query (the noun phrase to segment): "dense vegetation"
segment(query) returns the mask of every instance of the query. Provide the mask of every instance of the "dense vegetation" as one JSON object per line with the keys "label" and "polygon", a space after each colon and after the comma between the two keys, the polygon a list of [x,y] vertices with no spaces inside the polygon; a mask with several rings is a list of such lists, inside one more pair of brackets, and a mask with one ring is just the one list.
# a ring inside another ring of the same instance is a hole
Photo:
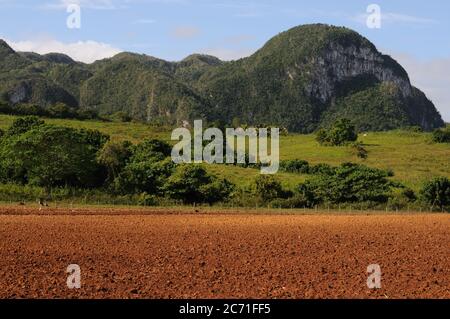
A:
{"label": "dense vegetation", "polygon": [[135,194],[167,197],[187,203],[213,203],[225,200],[233,189],[233,185],[227,181],[211,176],[201,167],[193,166],[176,168],[169,157],[171,148],[166,142],[155,140],[146,140],[136,146],[126,142],[117,143],[109,142],[110,137],[95,130],[76,129],[46,124],[36,117],[18,118],[4,133],[0,141],[0,163],[1,173],[0,178],[3,183],[43,186],[46,196],[50,195],[53,187],[76,187],[86,189],[100,188],[111,194]]}
{"label": "dense vegetation", "polygon": [[438,129],[433,132],[433,141],[436,143],[450,143],[450,126],[449,126],[444,129]]}
{"label": "dense vegetation", "polygon": [[[389,207],[394,210],[409,207],[429,209],[448,209],[450,204],[450,181],[445,177],[431,179],[416,191],[393,179],[395,173],[391,170],[373,168],[362,164],[346,163],[336,166],[323,163],[312,164],[308,161],[297,159],[281,161],[279,176],[260,176],[258,171],[248,184],[235,183],[218,172],[214,173],[214,166],[196,165],[175,165],[170,158],[171,146],[162,140],[147,138],[138,143],[116,139],[95,129],[75,128],[47,123],[36,117],[25,117],[15,119],[0,135],[0,195],[11,200],[34,200],[39,197],[46,197],[53,200],[78,200],[83,197],[85,201],[150,205],[183,204],[215,204],[239,206],[263,206],[293,208],[312,208],[318,205],[331,207],[346,206],[373,208]],[[300,178],[291,187],[285,183],[286,173]],[[253,168],[239,168],[240,172],[231,177],[241,179],[244,172],[253,172]],[[233,172],[234,168],[222,164],[223,170]]]}
{"label": "dense vegetation", "polygon": [[340,119],[329,128],[325,129],[321,129],[317,131],[316,136],[317,141],[322,145],[335,146],[339,146],[343,145],[347,143],[354,142],[358,139],[358,135],[356,131],[355,127],[350,120],[346,119]]}
{"label": "dense vegetation", "polygon": [[[423,93],[411,86],[405,70],[391,58],[378,52],[373,44],[352,30],[324,25],[304,25],[282,33],[272,39],[251,57],[231,62],[223,62],[211,56],[193,55],[179,62],[170,62],[144,55],[125,53],[88,65],[76,62],[62,54],[15,53],[5,42],[0,41],[0,111],[9,114],[28,114],[70,118],[89,118],[98,113],[102,117],[118,114],[123,118],[158,124],[172,125],[201,118],[217,126],[230,125],[238,119],[241,124],[284,127],[293,132],[309,133],[343,118],[351,118],[358,131],[371,131],[386,130],[412,125],[419,125],[427,131],[442,127],[444,123],[433,105]],[[360,63],[362,51],[373,56],[364,68]],[[352,65],[355,69],[342,76],[341,71],[348,69],[338,64]]]}

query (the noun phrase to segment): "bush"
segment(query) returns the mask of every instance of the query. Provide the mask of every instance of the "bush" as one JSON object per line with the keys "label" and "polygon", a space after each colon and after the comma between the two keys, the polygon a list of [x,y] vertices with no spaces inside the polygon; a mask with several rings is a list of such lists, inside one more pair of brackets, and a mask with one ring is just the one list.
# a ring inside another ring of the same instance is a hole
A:
{"label": "bush", "polygon": [[332,127],[328,129],[320,129],[316,134],[316,139],[321,145],[334,146],[338,146],[343,145],[350,142],[355,142],[358,137],[355,126],[351,122],[350,120],[346,119],[341,119],[334,123]]}
{"label": "bush", "polygon": [[151,161],[158,161],[163,160],[171,155],[171,151],[172,149],[170,145],[166,142],[154,139],[146,139],[141,143],[136,146],[133,151],[133,156],[132,154],[131,162],[141,162],[150,160]]}
{"label": "bush", "polygon": [[43,108],[38,105],[34,104],[23,103],[21,104],[16,105],[12,108],[10,113],[20,115],[48,116],[48,112]]}
{"label": "bush", "polygon": [[315,175],[324,174],[333,174],[335,170],[335,168],[328,164],[321,163],[310,167],[309,172],[309,174]]}
{"label": "bush", "polygon": [[289,209],[310,207],[311,206],[306,197],[302,194],[298,193],[291,197],[286,199],[276,199],[271,202],[270,205],[273,208]]}
{"label": "bush", "polygon": [[109,116],[110,120],[118,122],[131,122],[132,120],[131,116],[128,115],[128,113],[121,111],[119,111]]}
{"label": "bush", "polygon": [[87,110],[83,109],[81,110],[77,110],[76,113],[76,118],[82,120],[87,120],[100,119],[100,117],[97,111],[93,110]]}
{"label": "bush", "polygon": [[423,128],[419,126],[407,126],[403,128],[404,131],[414,133],[423,133]]}
{"label": "bush", "polygon": [[390,196],[389,195],[388,206],[391,210],[396,210],[396,209],[400,210],[406,208],[412,204],[417,200],[417,198],[413,190],[412,190],[408,188],[399,188],[392,192]]}
{"label": "bush", "polygon": [[396,186],[393,182],[389,181],[387,172],[377,169],[370,168],[366,166],[349,163],[347,163],[329,172],[325,172],[315,176],[299,186],[300,193],[312,204],[316,204],[325,202],[334,204],[345,203],[366,202],[383,203],[387,202],[392,187]]}
{"label": "bush", "polygon": [[50,117],[57,118],[75,118],[78,116],[77,115],[74,109],[70,108],[69,106],[65,104],[60,102],[53,105],[48,108],[47,111]]}
{"label": "bush", "polygon": [[438,177],[426,183],[421,190],[420,194],[423,200],[426,204],[431,205],[432,209],[436,207],[440,209],[445,209],[450,207],[450,180],[445,177]]}
{"label": "bush", "polygon": [[162,195],[164,191],[163,186],[165,182],[173,172],[175,164],[169,159],[164,160],[151,160],[136,162],[132,161],[127,164],[123,170],[114,181],[114,190],[122,194],[138,194],[143,192],[154,195]]}
{"label": "bush", "polygon": [[9,127],[5,134],[5,136],[10,136],[19,135],[24,133],[32,129],[40,126],[45,124],[45,122],[37,117],[35,116],[26,116],[28,117],[19,118],[13,121],[12,125]]}
{"label": "bush", "polygon": [[255,180],[252,189],[253,193],[258,197],[261,203],[267,203],[278,198],[288,198],[291,194],[283,189],[281,183],[274,176],[270,175],[259,175]]}
{"label": "bush", "polygon": [[108,171],[108,181],[112,182],[116,178],[118,177],[119,173],[123,170],[132,154],[132,146],[131,142],[127,141],[119,142],[113,142],[109,141],[109,142],[105,144],[99,152],[97,158],[98,162],[106,167]]}
{"label": "bush", "polygon": [[359,158],[363,160],[366,160],[368,157],[368,152],[365,148],[363,143],[359,142],[356,142],[351,145],[354,156],[355,155]]}
{"label": "bush", "polygon": [[16,121],[12,128],[13,134],[7,138],[3,138],[0,154],[1,165],[7,173],[4,178],[20,182],[27,182],[31,184],[42,186],[48,191],[53,187],[67,185],[88,187],[95,186],[99,176],[99,167],[96,161],[96,155],[97,149],[86,141],[85,136],[75,129],[42,124],[28,117],[27,121]]}
{"label": "bush", "polygon": [[177,166],[176,172],[167,180],[164,186],[165,193],[172,199],[180,200],[187,204],[200,203],[207,203],[212,204],[227,199],[231,193],[234,187],[231,183],[226,180],[219,180],[214,176],[208,174],[204,168],[198,165],[186,164]]}
{"label": "bush", "polygon": [[299,160],[295,159],[297,160],[291,160],[281,161],[280,164],[280,170],[284,172],[300,174],[309,174],[310,167],[308,162],[303,160]]}
{"label": "bush", "polygon": [[99,151],[110,139],[110,136],[103,133],[97,130],[85,129],[79,129],[78,132],[80,136],[82,141],[92,147],[95,152]]}
{"label": "bush", "polygon": [[450,143],[450,128],[445,128],[447,129],[438,129],[433,132],[432,136],[433,142],[438,143]]}

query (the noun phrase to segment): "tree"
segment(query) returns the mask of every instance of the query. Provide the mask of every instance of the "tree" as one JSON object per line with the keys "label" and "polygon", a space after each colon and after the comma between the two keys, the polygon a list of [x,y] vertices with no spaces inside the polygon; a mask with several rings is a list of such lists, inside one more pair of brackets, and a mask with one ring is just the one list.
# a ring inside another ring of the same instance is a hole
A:
{"label": "tree", "polygon": [[86,141],[80,132],[71,128],[40,124],[42,125],[35,125],[29,130],[21,134],[16,134],[4,141],[2,149],[2,164],[24,170],[26,174],[27,181],[32,184],[43,186],[48,194],[52,187],[57,186],[69,185],[78,186],[91,186],[95,184],[99,167],[96,161],[96,150],[90,145]]}
{"label": "tree", "polygon": [[283,190],[281,183],[275,177],[271,175],[259,175],[254,182],[253,189],[253,193],[260,198],[261,203],[266,203],[278,198],[286,198],[289,194]]}
{"label": "tree", "polygon": [[5,134],[6,136],[10,136],[19,135],[24,133],[34,128],[44,125],[45,123],[44,121],[35,116],[27,116],[25,117],[19,118],[13,121],[12,125],[9,127]]}
{"label": "tree", "polygon": [[450,206],[450,180],[445,177],[438,177],[426,183],[423,187],[420,193],[422,198],[427,204],[432,205],[432,209],[435,207],[439,207],[440,209],[444,209]]}
{"label": "tree", "polygon": [[316,175],[299,186],[300,193],[301,193],[312,202],[317,203],[325,202],[334,203],[372,202],[379,203],[383,203],[387,201],[392,187],[398,186],[388,179],[389,173],[385,171],[351,163],[346,163],[330,171],[324,171],[320,174]]}
{"label": "tree", "polygon": [[133,151],[133,155],[131,161],[134,162],[141,162],[149,160],[162,160],[171,155],[172,147],[167,143],[163,141],[154,139],[146,139],[141,143],[137,145]]}
{"label": "tree", "polygon": [[207,173],[205,169],[199,165],[185,164],[178,166],[174,174],[169,178],[164,186],[165,192],[169,197],[182,201],[189,204],[196,203],[207,203],[211,204],[225,199],[232,193],[233,185],[226,180],[220,180],[216,177]]}
{"label": "tree", "polygon": [[57,103],[49,107],[47,111],[51,117],[58,118],[72,118],[76,117],[76,114],[74,110],[64,103],[60,102]]}
{"label": "tree", "polygon": [[83,129],[79,129],[78,132],[83,142],[91,146],[95,152],[99,151],[110,139],[110,136],[103,133],[97,130]]}
{"label": "tree", "polygon": [[316,139],[321,145],[336,146],[340,146],[350,142],[355,142],[358,138],[355,127],[350,120],[346,119],[340,119],[332,125],[332,127],[326,130],[324,129],[319,130],[316,134]]}
{"label": "tree", "polygon": [[438,143],[450,143],[450,127],[445,128],[447,129],[438,129],[434,131],[432,136],[433,140],[433,142]]}
{"label": "tree", "polygon": [[299,160],[298,159],[294,160],[290,160],[282,161],[280,163],[280,170],[286,172],[300,174],[309,174],[310,167],[308,162],[303,160]]}
{"label": "tree", "polygon": [[99,152],[97,158],[98,162],[106,167],[108,171],[108,181],[112,182],[116,178],[118,177],[119,173],[123,170],[132,154],[132,146],[131,142],[127,141],[120,142],[116,142],[108,141]]}
{"label": "tree", "polygon": [[16,114],[23,115],[27,115],[44,116],[49,114],[40,106],[36,104],[28,103],[22,103],[17,105],[12,108],[13,113]]}
{"label": "tree", "polygon": [[114,181],[114,189],[118,192],[124,194],[129,194],[146,193],[152,195],[162,195],[164,191],[163,187],[166,180],[170,177],[173,172],[175,165],[169,157],[164,160],[150,160],[138,162],[130,161],[119,175]]}

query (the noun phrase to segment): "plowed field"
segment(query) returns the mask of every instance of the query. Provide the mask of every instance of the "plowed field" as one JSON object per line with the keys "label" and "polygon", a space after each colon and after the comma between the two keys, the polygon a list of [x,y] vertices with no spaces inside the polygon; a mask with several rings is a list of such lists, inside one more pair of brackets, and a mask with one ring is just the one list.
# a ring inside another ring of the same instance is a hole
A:
{"label": "plowed field", "polygon": [[[315,215],[261,214],[238,212],[186,212],[113,209],[87,209],[81,210],[59,209],[38,210],[29,208],[0,208],[0,298],[272,298],[450,298],[450,215],[394,215],[385,214],[357,215],[319,214]],[[66,269],[69,264],[78,264],[81,270],[81,288],[70,290],[66,284],[67,276]],[[367,284],[367,268],[371,264],[381,265],[381,289],[368,289]]]}

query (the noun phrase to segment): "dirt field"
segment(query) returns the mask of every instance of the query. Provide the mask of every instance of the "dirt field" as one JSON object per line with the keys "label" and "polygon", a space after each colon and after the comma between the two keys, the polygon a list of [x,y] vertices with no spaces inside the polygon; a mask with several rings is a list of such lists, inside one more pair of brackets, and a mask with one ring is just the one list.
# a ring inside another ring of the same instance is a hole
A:
{"label": "dirt field", "polygon": [[[355,216],[321,215],[307,216],[299,215],[202,213],[188,214],[179,212],[107,210],[47,210],[39,215],[37,209],[15,208],[0,208],[0,298],[48,297],[69,298],[450,298],[450,215],[381,215]],[[367,286],[367,266],[371,264],[380,264],[382,272],[382,289],[370,290]],[[66,285],[68,264],[78,264],[81,268],[82,287],[78,290],[69,290]]]}

